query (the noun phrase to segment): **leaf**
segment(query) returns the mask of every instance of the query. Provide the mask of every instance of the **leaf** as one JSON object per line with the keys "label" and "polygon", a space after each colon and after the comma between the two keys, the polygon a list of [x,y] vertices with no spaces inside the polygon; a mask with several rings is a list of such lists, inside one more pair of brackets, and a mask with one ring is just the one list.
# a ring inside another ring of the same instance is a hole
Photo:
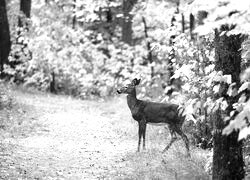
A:
{"label": "leaf", "polygon": [[250,79],[250,67],[246,69],[241,75],[241,81],[249,81]]}
{"label": "leaf", "polygon": [[231,84],[232,83],[232,79],[231,75],[224,75],[223,78],[223,82],[228,83],[226,84]]}
{"label": "leaf", "polygon": [[213,81],[216,82],[222,82],[223,80],[223,79],[222,75],[218,74],[214,77],[213,76]]}
{"label": "leaf", "polygon": [[223,100],[225,101],[222,101],[221,105],[221,109],[223,110],[227,110],[225,109],[229,106],[228,105],[227,101]]}
{"label": "leaf", "polygon": [[250,57],[250,51],[246,51],[242,53],[242,58],[245,59],[249,59]]}
{"label": "leaf", "polygon": [[233,117],[236,111],[231,111],[230,113],[230,117]]}
{"label": "leaf", "polygon": [[227,116],[227,117],[224,118],[224,121],[229,121],[231,118]]}
{"label": "leaf", "polygon": [[250,82],[246,82],[242,84],[238,91],[239,93],[247,89],[249,89],[250,91]]}
{"label": "leaf", "polygon": [[220,88],[220,84],[218,84],[214,86],[213,89],[214,93],[219,93]]}
{"label": "leaf", "polygon": [[245,102],[247,97],[243,94],[243,96],[242,94],[238,101],[240,103],[244,103]]}
{"label": "leaf", "polygon": [[248,135],[250,135],[250,127],[244,127],[244,128],[240,130],[238,138],[238,140],[241,140],[247,138]]}
{"label": "leaf", "polygon": [[227,135],[231,133],[235,128],[235,120],[231,121],[230,121],[229,125],[224,128],[222,132],[222,134]]}
{"label": "leaf", "polygon": [[218,110],[220,106],[218,102],[215,102],[215,104],[212,110],[212,112],[216,112]]}
{"label": "leaf", "polygon": [[227,92],[228,95],[234,97],[238,94],[238,91],[236,87],[235,88],[236,83],[234,83],[230,84],[230,85]]}

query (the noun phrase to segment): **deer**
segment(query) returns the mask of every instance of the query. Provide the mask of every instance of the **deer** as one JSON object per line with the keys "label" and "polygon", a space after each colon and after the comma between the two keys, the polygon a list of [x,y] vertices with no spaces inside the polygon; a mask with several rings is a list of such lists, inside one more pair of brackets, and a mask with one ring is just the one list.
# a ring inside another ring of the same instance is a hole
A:
{"label": "deer", "polygon": [[137,98],[136,92],[136,88],[140,83],[140,79],[134,78],[131,83],[116,90],[118,94],[127,94],[127,104],[131,112],[133,119],[138,122],[138,137],[139,135],[138,143],[137,152],[140,152],[141,140],[143,137],[143,150],[145,150],[145,144],[146,128],[147,124],[164,125],[168,126],[171,138],[170,141],[162,152],[162,153],[166,152],[177,139],[176,133],[180,135],[185,144],[187,152],[187,156],[190,156],[189,145],[189,141],[187,137],[184,133],[182,129],[183,124],[185,119],[185,115],[183,115],[184,109],[177,104],[167,103],[160,103],[141,100]]}

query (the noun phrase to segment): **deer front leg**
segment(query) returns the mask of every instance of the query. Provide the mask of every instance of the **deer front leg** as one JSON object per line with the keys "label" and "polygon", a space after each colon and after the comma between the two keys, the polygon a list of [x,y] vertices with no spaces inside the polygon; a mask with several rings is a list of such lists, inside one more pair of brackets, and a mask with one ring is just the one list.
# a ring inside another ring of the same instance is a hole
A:
{"label": "deer front leg", "polygon": [[146,122],[147,121],[143,120],[142,125],[142,129],[143,143],[143,149],[145,150],[146,149],[145,144],[146,138],[145,140],[146,136]]}
{"label": "deer front leg", "polygon": [[139,126],[138,133],[139,138],[138,143],[138,147],[137,151],[140,152],[141,139],[143,136],[143,149],[145,149],[145,141],[146,127],[146,122],[143,120],[142,120],[138,122]]}
{"label": "deer front leg", "polygon": [[140,122],[137,124],[139,125],[138,132],[138,137],[139,137],[138,141],[138,145],[137,152],[140,152],[140,148],[142,133],[142,128]]}

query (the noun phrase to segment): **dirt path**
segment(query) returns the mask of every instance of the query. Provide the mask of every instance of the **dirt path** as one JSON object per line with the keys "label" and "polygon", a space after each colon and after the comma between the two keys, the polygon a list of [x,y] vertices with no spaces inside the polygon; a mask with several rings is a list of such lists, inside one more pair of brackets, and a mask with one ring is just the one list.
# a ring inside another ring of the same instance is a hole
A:
{"label": "dirt path", "polygon": [[[43,179],[70,179],[74,180],[83,179],[174,179],[184,179],[193,177],[193,172],[197,171],[197,166],[201,165],[191,160],[187,160],[181,153],[178,157],[180,162],[174,165],[173,161],[176,157],[171,155],[175,149],[170,152],[167,160],[163,161],[159,148],[149,143],[151,150],[139,153],[135,152],[137,143],[135,126],[129,120],[129,113],[124,108],[126,104],[121,100],[109,103],[105,102],[97,102],[74,100],[65,97],[30,94],[25,94],[18,92],[15,95],[17,104],[22,114],[23,120],[19,122],[18,134],[12,137],[11,136],[2,140],[2,146],[6,150],[1,155],[0,179],[34,179],[38,180]],[[190,163],[183,166],[183,160]],[[132,135],[131,130],[134,134]]]}

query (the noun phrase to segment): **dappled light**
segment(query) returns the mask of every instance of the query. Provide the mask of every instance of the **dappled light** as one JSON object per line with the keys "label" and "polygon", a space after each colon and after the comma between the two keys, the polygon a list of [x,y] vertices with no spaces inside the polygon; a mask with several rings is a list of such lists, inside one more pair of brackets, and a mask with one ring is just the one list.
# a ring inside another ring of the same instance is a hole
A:
{"label": "dappled light", "polygon": [[250,176],[250,19],[250,0],[90,0],[0,0],[0,180],[79,180],[83,179],[142,180],[248,180]]}

